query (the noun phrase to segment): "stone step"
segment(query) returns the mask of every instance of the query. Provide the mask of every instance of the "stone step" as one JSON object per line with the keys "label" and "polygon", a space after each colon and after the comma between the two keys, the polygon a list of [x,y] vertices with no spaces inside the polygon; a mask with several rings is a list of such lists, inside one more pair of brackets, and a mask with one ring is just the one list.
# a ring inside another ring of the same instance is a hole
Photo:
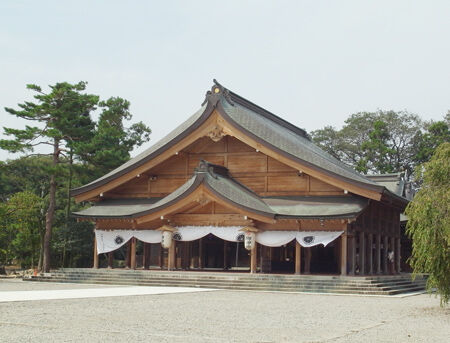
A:
{"label": "stone step", "polygon": [[182,279],[171,282],[167,282],[167,280],[147,280],[102,278],[46,278],[38,277],[33,280],[40,281],[67,282],[105,284],[128,285],[172,286],[173,287],[196,287],[226,289],[251,290],[282,291],[289,292],[317,292],[351,294],[396,294],[408,292],[419,291],[424,288],[415,286],[390,288],[386,287],[382,288],[372,287],[353,287],[337,286],[331,287],[328,285],[305,285],[293,287],[289,285],[283,285],[244,283],[239,284],[233,283],[201,282],[187,281]]}
{"label": "stone step", "polygon": [[[167,285],[181,284],[193,286],[201,286],[207,288],[214,286],[222,287],[228,285],[239,287],[249,287],[254,285],[255,283],[235,281],[235,282],[220,283],[213,281],[208,281],[182,280],[184,279],[170,281],[158,279],[147,280],[141,279],[125,279],[123,278],[119,281],[129,284],[137,283],[148,284],[155,284],[155,283]],[[356,286],[350,286],[343,284],[329,285],[321,284],[323,285],[303,284],[296,285],[288,284],[258,283],[258,287],[267,288],[291,288],[295,289],[310,288],[323,288],[325,287],[338,289],[371,290],[377,290],[382,288],[377,287],[365,286],[360,287]],[[118,279],[108,278],[78,278],[72,277],[70,278],[56,278],[59,280],[64,280],[72,282],[88,281],[97,282],[114,282]]]}
{"label": "stone step", "polygon": [[[131,285],[154,286],[158,286],[162,287],[166,286],[177,287],[199,287],[215,289],[245,290],[266,291],[300,292],[315,293],[355,294],[376,295],[391,295],[403,293],[407,293],[421,291],[421,288],[403,288],[397,290],[385,291],[377,289],[373,290],[369,290],[365,289],[361,290],[351,288],[351,289],[328,288],[326,287],[316,288],[318,287],[292,288],[286,287],[282,288],[258,286],[252,285],[245,286],[225,285],[222,284],[218,285],[196,285],[181,283],[176,283],[168,285],[167,283],[129,282],[124,281],[100,280],[77,280],[78,283],[102,284],[115,285]],[[60,279],[43,280],[43,281],[58,282],[74,282],[74,280]]]}
{"label": "stone step", "polygon": [[33,277],[29,280],[40,281],[102,284],[115,285],[135,285],[158,286],[187,287],[197,287],[219,289],[251,290],[268,291],[301,292],[308,292],[346,294],[357,294],[390,295],[423,291],[427,280],[423,277],[412,282],[410,275],[378,276],[359,276],[319,275],[254,274],[244,273],[217,272],[173,271],[162,271],[106,269],[91,269],[69,268],[51,271],[50,277]]}
{"label": "stone step", "polygon": [[363,279],[343,277],[335,276],[337,277],[317,278],[316,276],[304,275],[280,276],[260,275],[256,274],[248,275],[237,274],[232,276],[228,274],[226,275],[205,275],[201,273],[192,273],[188,274],[183,272],[167,272],[165,273],[149,271],[136,271],[132,270],[124,271],[109,270],[105,271],[91,271],[87,272],[81,271],[70,271],[64,272],[56,271],[51,273],[54,275],[80,274],[85,275],[113,275],[119,277],[125,275],[131,275],[147,277],[149,278],[154,277],[181,278],[202,278],[230,280],[230,279],[251,280],[281,280],[285,281],[292,280],[298,281],[301,280],[318,281],[322,282],[327,281],[345,280],[347,282],[367,283],[412,281],[409,277],[400,277],[384,279],[375,278],[371,279]]}
{"label": "stone step", "polygon": [[[249,278],[241,278],[225,279],[194,277],[188,278],[180,276],[181,275],[171,277],[159,275],[133,275],[133,273],[117,275],[106,273],[83,273],[75,272],[73,273],[54,273],[53,277],[77,277],[81,278],[85,277],[92,278],[96,277],[107,278],[125,278],[135,280],[157,280],[170,282],[172,280],[186,280],[198,282],[203,281],[236,283],[243,282],[255,282],[255,279]],[[381,283],[379,282],[363,283],[355,281],[341,280],[317,280],[299,279],[297,280],[293,279],[289,280],[265,279],[260,279],[257,283],[264,283],[289,285],[316,284],[340,285],[359,286],[364,285],[376,287],[387,286],[396,286],[407,285],[411,283],[411,280],[402,279],[398,280],[389,280],[389,282]],[[418,282],[417,281],[413,284],[424,284],[426,281]]]}
{"label": "stone step", "polygon": [[[156,277],[148,278],[143,278],[122,276],[119,278],[105,274],[93,275],[83,275],[80,273],[72,273],[64,275],[64,274],[53,276],[56,278],[63,278],[75,280],[86,279],[114,280],[116,279],[125,280],[128,282],[144,281],[151,282],[164,282],[168,283],[175,282],[198,283],[202,283],[206,284],[211,283],[226,283],[235,285],[242,284],[254,283],[254,280],[217,280],[197,278],[196,279],[188,278],[160,278]],[[268,280],[269,281],[260,281],[257,283],[266,286],[280,286],[285,287],[289,286],[293,287],[312,286],[310,287],[324,285],[336,287],[340,286],[340,287],[344,286],[356,288],[373,288],[373,289],[382,287],[387,288],[407,286],[411,284],[411,282],[402,282],[379,284],[366,284],[350,283],[343,281],[339,282],[335,281],[334,282],[302,281],[278,281],[276,282]]]}

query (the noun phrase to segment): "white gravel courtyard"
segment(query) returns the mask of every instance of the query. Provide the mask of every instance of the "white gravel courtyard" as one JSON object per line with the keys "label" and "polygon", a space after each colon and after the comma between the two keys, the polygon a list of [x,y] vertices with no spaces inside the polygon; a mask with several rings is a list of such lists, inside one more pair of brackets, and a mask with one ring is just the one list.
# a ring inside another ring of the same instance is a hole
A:
{"label": "white gravel courtyard", "polygon": [[261,292],[178,290],[143,287],[38,283],[0,279],[0,300],[21,292],[30,294],[44,291],[47,296],[54,291],[54,297],[59,294],[89,294],[93,297],[38,300],[20,300],[0,302],[0,342],[117,342],[131,341],[154,342],[397,342],[450,342],[450,310],[439,308],[439,299],[428,295],[421,295],[399,298],[295,294]]}

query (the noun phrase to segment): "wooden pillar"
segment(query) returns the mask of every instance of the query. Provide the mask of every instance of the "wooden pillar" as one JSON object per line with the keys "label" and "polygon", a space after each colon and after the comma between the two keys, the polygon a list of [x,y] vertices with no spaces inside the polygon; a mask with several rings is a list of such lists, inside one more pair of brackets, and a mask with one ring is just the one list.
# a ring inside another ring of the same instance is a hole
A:
{"label": "wooden pillar", "polygon": [[256,273],[257,269],[257,243],[255,242],[254,246],[251,250],[250,255],[250,273]]}
{"label": "wooden pillar", "polygon": [[168,270],[173,270],[175,269],[176,257],[176,242],[177,241],[173,240],[171,245],[169,249],[168,260]]}
{"label": "wooden pillar", "polygon": [[131,264],[131,240],[126,243],[126,251],[125,262],[125,266],[126,268],[130,268]]}
{"label": "wooden pillar", "polygon": [[223,269],[226,270],[227,268],[227,247],[228,245],[226,240],[224,240],[224,245],[223,250],[224,248],[223,257]]}
{"label": "wooden pillar", "polygon": [[368,260],[368,274],[371,275],[373,274],[373,234],[369,232],[368,237],[367,250],[368,256],[367,254]]}
{"label": "wooden pillar", "polygon": [[94,236],[93,253],[93,267],[94,269],[98,269],[99,267],[99,260],[97,252],[97,244],[95,236]]}
{"label": "wooden pillar", "polygon": [[304,274],[310,274],[311,255],[311,248],[307,247],[309,248],[305,248],[305,263]]}
{"label": "wooden pillar", "polygon": [[366,261],[365,260],[366,251],[365,236],[364,232],[360,232],[359,235],[359,267],[360,271],[359,274],[361,275],[365,275],[366,270],[365,265]]}
{"label": "wooden pillar", "polygon": [[198,267],[199,269],[203,269],[203,240],[201,237],[199,240],[199,250],[198,263]]}
{"label": "wooden pillar", "polygon": [[159,253],[158,262],[160,269],[163,269],[164,259],[164,249],[161,244],[160,246],[159,244]]}
{"label": "wooden pillar", "polygon": [[189,259],[190,261],[190,242],[183,242],[183,249],[182,262],[181,264],[183,269],[188,270],[190,266]]}
{"label": "wooden pillar", "polygon": [[112,269],[113,268],[113,264],[114,254],[113,252],[109,252],[108,255],[108,269]]}
{"label": "wooden pillar", "polygon": [[301,246],[298,241],[296,241],[295,250],[295,274],[301,274]]}
{"label": "wooden pillar", "polygon": [[149,269],[150,261],[150,243],[144,243],[144,249],[143,264],[143,268],[145,269]]}
{"label": "wooden pillar", "polygon": [[381,274],[382,270],[381,269],[381,234],[377,234],[376,237],[375,259],[376,265],[376,274]]}
{"label": "wooden pillar", "polygon": [[356,238],[354,233],[353,235],[349,237],[348,243],[350,244],[350,269],[349,274],[351,275],[355,275],[356,263]]}
{"label": "wooden pillar", "polygon": [[388,237],[385,235],[383,238],[383,257],[382,255],[383,274],[387,274],[389,273],[388,268],[387,260],[388,242]]}
{"label": "wooden pillar", "polygon": [[131,240],[131,246],[130,267],[132,269],[136,269],[136,238],[133,237]]}
{"label": "wooden pillar", "polygon": [[396,238],[396,247],[395,254],[396,272],[399,274],[401,271],[401,240],[400,238]]}
{"label": "wooden pillar", "polygon": [[347,275],[347,234],[344,232],[341,236],[341,245],[340,249],[341,253],[340,264],[340,274],[343,275]]}

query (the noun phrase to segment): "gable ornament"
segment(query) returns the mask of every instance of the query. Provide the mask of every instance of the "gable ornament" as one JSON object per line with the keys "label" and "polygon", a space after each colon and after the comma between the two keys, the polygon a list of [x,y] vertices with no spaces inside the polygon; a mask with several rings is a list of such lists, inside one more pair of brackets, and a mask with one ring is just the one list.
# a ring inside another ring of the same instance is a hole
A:
{"label": "gable ornament", "polygon": [[219,126],[215,126],[207,135],[213,142],[217,142],[221,140],[225,135],[226,137],[225,131],[224,133],[223,128]]}

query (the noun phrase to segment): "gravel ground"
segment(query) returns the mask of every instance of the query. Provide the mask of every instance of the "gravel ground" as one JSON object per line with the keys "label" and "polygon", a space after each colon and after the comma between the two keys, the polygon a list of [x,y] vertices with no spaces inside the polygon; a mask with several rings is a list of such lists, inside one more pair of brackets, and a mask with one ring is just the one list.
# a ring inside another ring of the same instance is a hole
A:
{"label": "gravel ground", "polygon": [[[135,341],[168,342],[397,342],[450,342],[450,308],[443,309],[439,307],[439,300],[433,296],[422,295],[400,298],[291,294],[258,292],[215,291],[211,292],[156,295],[126,296],[122,297],[32,301],[0,303],[0,342],[68,342],[83,341],[88,342]],[[0,291],[17,290],[105,287],[97,286],[16,282],[13,289],[0,279]]]}

